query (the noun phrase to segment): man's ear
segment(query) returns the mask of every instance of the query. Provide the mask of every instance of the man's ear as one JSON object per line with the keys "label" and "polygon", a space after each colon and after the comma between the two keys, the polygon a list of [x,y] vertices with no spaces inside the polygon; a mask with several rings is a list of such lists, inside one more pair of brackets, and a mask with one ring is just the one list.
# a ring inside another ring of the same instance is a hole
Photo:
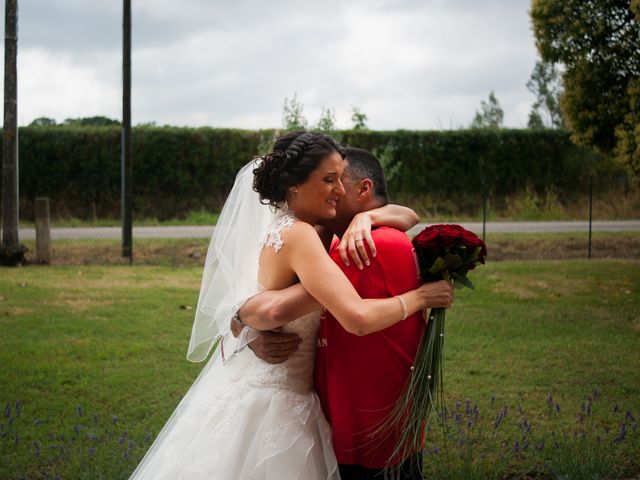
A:
{"label": "man's ear", "polygon": [[371,179],[364,178],[360,181],[358,187],[358,200],[365,200],[369,198],[373,193],[373,183]]}

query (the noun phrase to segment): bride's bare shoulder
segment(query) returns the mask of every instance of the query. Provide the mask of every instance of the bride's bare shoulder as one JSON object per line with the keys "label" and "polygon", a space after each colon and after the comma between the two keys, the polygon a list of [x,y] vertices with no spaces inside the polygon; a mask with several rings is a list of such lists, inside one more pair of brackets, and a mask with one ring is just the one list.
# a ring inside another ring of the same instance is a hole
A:
{"label": "bride's bare shoulder", "polygon": [[313,226],[308,223],[297,220],[291,225],[291,227],[282,232],[282,239],[285,244],[289,243],[296,246],[312,246],[316,243],[322,246],[317,232]]}

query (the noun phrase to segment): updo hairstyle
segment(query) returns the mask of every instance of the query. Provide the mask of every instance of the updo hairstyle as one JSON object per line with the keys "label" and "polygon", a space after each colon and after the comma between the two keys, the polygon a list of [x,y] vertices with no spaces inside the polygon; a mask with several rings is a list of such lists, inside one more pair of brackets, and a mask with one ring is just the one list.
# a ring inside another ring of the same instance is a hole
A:
{"label": "updo hairstyle", "polygon": [[301,131],[294,131],[286,134],[278,138],[274,144],[273,152],[258,159],[258,165],[253,171],[254,175],[253,188],[259,195],[262,203],[279,208],[286,199],[287,188],[304,183],[320,163],[324,159],[334,152],[339,153],[343,159],[344,155],[341,147],[330,137],[321,133]]}

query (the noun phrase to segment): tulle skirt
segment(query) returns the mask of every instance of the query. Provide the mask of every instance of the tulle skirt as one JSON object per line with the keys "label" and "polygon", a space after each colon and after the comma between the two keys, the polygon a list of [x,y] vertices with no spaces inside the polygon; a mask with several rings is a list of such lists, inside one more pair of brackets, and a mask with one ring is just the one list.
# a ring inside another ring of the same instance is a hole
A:
{"label": "tulle skirt", "polygon": [[219,359],[212,359],[189,390],[131,477],[135,480],[219,479],[224,480],[248,479],[265,480],[339,480],[337,464],[331,443],[331,430],[322,412],[317,394],[305,383],[289,378],[286,368],[274,369],[259,361],[264,371],[256,370],[256,358],[248,354],[224,366]]}

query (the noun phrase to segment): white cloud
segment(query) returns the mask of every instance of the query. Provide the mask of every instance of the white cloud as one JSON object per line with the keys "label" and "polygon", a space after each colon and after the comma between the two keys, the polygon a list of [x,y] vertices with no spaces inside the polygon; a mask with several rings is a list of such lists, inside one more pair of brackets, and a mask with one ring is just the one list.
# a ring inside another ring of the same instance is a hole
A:
{"label": "white cloud", "polygon": [[[404,128],[427,129],[467,126],[483,98],[493,89],[505,110],[505,121],[508,126],[525,126],[532,97],[525,88],[536,57],[528,16],[529,0],[365,0],[312,2],[291,0],[215,2],[208,0],[138,0],[133,3],[133,121],[181,125],[206,125],[251,128],[280,126],[283,99],[297,93],[309,120],[316,121],[323,105],[336,111],[339,126],[349,126],[351,107],[358,106],[368,115],[370,127],[384,129]],[[58,119],[101,114],[119,118],[121,94],[121,3],[75,0],[21,3],[19,61],[19,120],[24,124],[39,116],[52,116]]]}
{"label": "white cloud", "polygon": [[121,92],[114,84],[114,76],[120,76],[117,66],[120,62],[120,58],[101,55],[86,64],[77,64],[71,56],[61,54],[57,55],[47,50],[29,49],[20,53],[18,67],[19,71],[18,116],[20,124],[28,124],[35,118],[43,116],[55,118],[59,122],[71,117],[102,115],[119,118],[121,109]]}

